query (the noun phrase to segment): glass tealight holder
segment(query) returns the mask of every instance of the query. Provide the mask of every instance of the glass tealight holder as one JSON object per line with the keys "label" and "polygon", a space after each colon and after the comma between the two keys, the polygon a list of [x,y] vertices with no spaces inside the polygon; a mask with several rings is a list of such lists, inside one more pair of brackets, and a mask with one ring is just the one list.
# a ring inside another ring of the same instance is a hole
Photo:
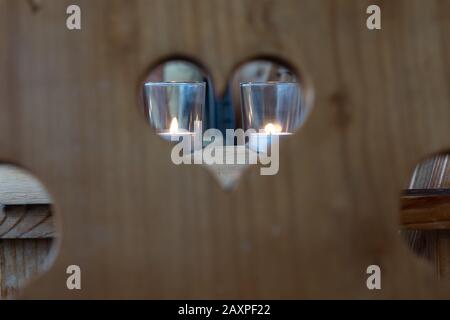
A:
{"label": "glass tealight holder", "polygon": [[205,101],[205,92],[206,84],[203,82],[146,82],[144,90],[146,107],[150,123],[160,137],[169,141],[180,141],[181,138],[189,138],[194,139],[196,133],[203,131],[201,126],[203,108]]}
{"label": "glass tealight holder", "polygon": [[291,135],[300,127],[302,120],[302,106],[301,91],[299,83],[295,82],[251,82],[247,83],[241,83],[241,90],[243,127],[246,131],[250,129],[248,137],[248,148],[257,152],[267,153],[272,143],[276,143],[285,137]]}

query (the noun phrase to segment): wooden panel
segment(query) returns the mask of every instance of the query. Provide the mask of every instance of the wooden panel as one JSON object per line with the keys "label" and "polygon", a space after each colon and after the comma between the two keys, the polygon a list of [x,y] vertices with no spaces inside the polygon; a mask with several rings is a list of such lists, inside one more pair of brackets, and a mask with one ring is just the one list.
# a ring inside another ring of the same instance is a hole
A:
{"label": "wooden panel", "polygon": [[0,205],[42,204],[52,203],[50,197],[41,183],[27,173],[12,166],[8,165],[0,165]]}
{"label": "wooden panel", "polygon": [[0,299],[9,299],[17,296],[19,289],[25,285],[31,278],[46,270],[47,259],[52,243],[50,239],[28,240],[23,239],[21,240],[0,240]]}
{"label": "wooden panel", "polygon": [[[400,226],[403,229],[420,230],[429,230],[450,229],[450,196],[448,196],[448,190],[430,189],[426,190],[414,190],[414,192],[401,197]],[[50,205],[15,205],[9,206],[0,211],[0,239],[5,239],[26,238],[30,239],[55,237],[56,228]],[[227,189],[232,188],[235,181],[246,167],[246,165],[230,165],[220,166],[206,166],[212,172],[222,186]]]}
{"label": "wooden panel", "polygon": [[401,198],[401,225],[403,228],[414,229],[450,229],[450,197],[446,191],[444,194],[439,194],[438,190],[428,190],[431,192],[421,194],[405,196]]}
{"label": "wooden panel", "polygon": [[[401,199],[401,213],[400,218],[401,228],[406,229],[402,233],[408,244],[417,255],[425,257],[435,268],[437,277],[443,281],[448,278],[448,270],[450,266],[450,261],[448,257],[450,253],[450,249],[446,244],[450,226],[449,220],[450,214],[450,172],[449,154],[439,154],[422,161],[416,168],[410,183],[410,188]],[[447,229],[442,231],[437,231],[440,229]]]}
{"label": "wooden panel", "polygon": [[0,212],[0,239],[26,239],[51,238],[55,236],[55,227],[51,211],[50,206],[46,205],[23,205],[21,206],[9,206],[4,209],[4,212]]}
{"label": "wooden panel", "polygon": [[[0,159],[26,166],[46,184],[55,201],[55,213],[61,216],[63,235],[59,255],[51,270],[27,289],[23,297],[46,298],[421,298],[449,298],[449,287],[431,281],[434,272],[406,249],[397,233],[399,194],[414,166],[427,155],[450,148],[450,97],[448,91],[450,84],[450,0],[378,0],[383,12],[383,29],[377,33],[366,29],[366,7],[374,1],[356,0],[177,0],[77,1],[83,12],[83,30],[70,32],[65,27],[65,9],[72,1],[45,0],[36,11],[26,1],[0,0]],[[190,56],[210,70],[218,92],[222,92],[235,67],[252,56],[277,56],[302,71],[315,95],[314,109],[304,127],[281,146],[279,175],[263,178],[256,167],[247,171],[233,192],[225,192],[203,167],[175,167],[170,161],[170,146],[159,139],[148,127],[137,106],[138,85],[151,65],[173,54]],[[65,287],[65,269],[70,264],[79,264],[83,272],[83,291],[68,291]],[[366,267],[378,263],[383,271],[382,291],[369,291],[366,287]]]}
{"label": "wooden panel", "polygon": [[[428,190],[416,190],[420,193],[409,194],[405,196],[401,197],[400,227],[404,229],[421,230],[427,230],[450,229],[450,198],[446,189],[443,193],[438,190],[432,189]],[[25,238],[51,238],[55,236],[55,226],[50,206],[46,205],[15,205],[13,206],[7,206],[0,214],[0,238],[6,239]],[[241,172],[245,167],[245,165],[227,165],[225,166],[216,166],[208,167],[213,173],[224,188],[231,188]]]}

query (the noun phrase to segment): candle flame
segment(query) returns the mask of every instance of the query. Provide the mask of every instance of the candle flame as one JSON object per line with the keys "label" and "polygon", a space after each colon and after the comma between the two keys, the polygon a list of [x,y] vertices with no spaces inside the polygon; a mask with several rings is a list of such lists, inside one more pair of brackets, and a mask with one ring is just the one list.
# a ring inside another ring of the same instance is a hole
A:
{"label": "candle flame", "polygon": [[272,134],[281,132],[282,130],[281,126],[277,124],[268,123],[264,128],[264,131],[268,134]]}
{"label": "candle flame", "polygon": [[171,134],[177,133],[178,131],[178,121],[176,117],[174,117],[171,122],[170,128],[169,131]]}

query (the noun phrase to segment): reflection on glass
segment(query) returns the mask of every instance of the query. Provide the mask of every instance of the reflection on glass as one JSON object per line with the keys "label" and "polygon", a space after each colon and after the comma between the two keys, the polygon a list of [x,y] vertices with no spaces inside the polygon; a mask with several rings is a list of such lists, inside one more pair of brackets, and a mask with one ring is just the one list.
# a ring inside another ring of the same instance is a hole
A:
{"label": "reflection on glass", "polygon": [[195,120],[202,121],[202,115],[203,107],[205,100],[205,82],[149,82],[145,84],[145,95],[148,115],[151,124],[156,130],[159,135],[167,140],[172,140],[172,137],[180,137],[193,134],[195,130]]}
{"label": "reflection on glass", "polygon": [[[300,98],[300,84],[294,72],[288,66],[269,60],[254,60],[244,64],[236,70],[223,97],[215,95],[211,79],[204,69],[194,63],[187,60],[174,59],[164,62],[156,66],[149,74],[143,87],[143,108],[151,125],[157,129],[161,136],[173,136],[175,132],[179,134],[192,131],[192,112],[202,121],[203,130],[214,128],[219,129],[224,135],[227,129],[249,128],[262,129],[273,134],[291,133],[300,127],[307,111]],[[192,107],[187,105],[193,103],[186,100],[187,96],[191,94],[194,89],[181,86],[194,83],[205,83],[204,101],[201,112],[195,107],[195,111],[189,111]],[[250,86],[242,90],[247,90],[247,100],[242,99],[241,88],[241,83],[246,83]],[[266,83],[268,88],[263,87],[252,89],[250,85],[255,84]],[[292,100],[298,98],[298,105],[292,106]],[[273,89],[275,83],[286,84]],[[273,99],[277,99],[279,105],[274,104]],[[163,86],[171,83],[173,88]],[[287,94],[291,96],[280,97]],[[270,112],[275,113],[269,117]],[[275,90],[271,95],[270,90]],[[177,82],[180,87],[176,88]]]}
{"label": "reflection on glass", "polygon": [[249,134],[249,148],[256,151],[265,152],[276,136],[276,142],[281,137],[290,135],[301,125],[301,96],[299,84],[295,82],[256,82],[252,83],[242,83],[241,88],[243,120],[243,126],[244,130],[252,129],[257,132]]}
{"label": "reflection on glass", "polygon": [[[163,62],[155,67],[145,79],[145,83],[191,83],[200,82],[206,84],[205,93],[205,102],[203,107],[201,119],[205,130],[215,126],[215,119],[216,115],[215,111],[215,97],[210,77],[203,69],[191,61],[179,59],[171,60]],[[147,98],[145,92],[144,93],[143,108],[148,118],[149,114],[148,113],[149,108]],[[143,92],[145,87],[144,85]]]}
{"label": "reflection on glass", "polygon": [[230,117],[225,117],[223,123],[224,121],[227,128],[242,128],[243,119],[242,118],[242,110],[243,108],[241,98],[241,90],[240,85],[241,83],[260,82],[297,82],[298,80],[294,72],[288,67],[282,64],[273,61],[260,59],[261,60],[254,60],[244,64],[237,69],[230,83],[230,87],[228,93],[230,97],[229,101],[230,105],[230,109],[233,115],[234,122],[229,121]]}

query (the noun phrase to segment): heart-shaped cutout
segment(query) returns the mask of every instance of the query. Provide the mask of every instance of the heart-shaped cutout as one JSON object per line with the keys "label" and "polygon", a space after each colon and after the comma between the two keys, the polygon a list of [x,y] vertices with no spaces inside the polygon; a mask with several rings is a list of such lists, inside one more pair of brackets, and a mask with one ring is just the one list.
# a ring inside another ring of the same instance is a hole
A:
{"label": "heart-shaped cutout", "polygon": [[174,59],[164,61],[151,70],[143,83],[142,107],[148,121],[160,137],[168,141],[178,142],[172,153],[172,161],[176,164],[204,164],[224,189],[231,190],[249,165],[262,164],[261,174],[276,174],[278,170],[278,158],[279,142],[291,135],[303,125],[310,108],[308,104],[302,82],[296,71],[287,64],[266,59],[257,59],[240,64],[233,74],[223,95],[217,96],[212,79],[206,69],[187,59]]}

